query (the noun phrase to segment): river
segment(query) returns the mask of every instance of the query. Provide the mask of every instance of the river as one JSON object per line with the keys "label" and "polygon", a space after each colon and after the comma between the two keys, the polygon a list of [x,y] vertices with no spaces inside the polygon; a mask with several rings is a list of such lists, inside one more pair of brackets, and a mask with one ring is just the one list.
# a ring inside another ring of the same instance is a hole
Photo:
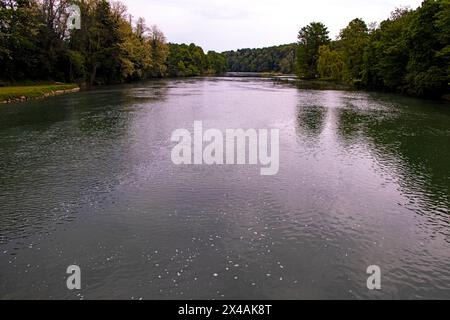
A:
{"label": "river", "polygon": [[[200,78],[152,81],[129,85],[114,86],[36,101],[0,106],[0,299],[375,299],[450,298],[450,106],[441,103],[378,93],[300,90],[290,85],[259,78]],[[210,128],[263,128],[280,130],[280,169],[275,176],[262,176],[256,166],[173,165],[171,133],[178,128],[192,129],[195,120]],[[66,268],[77,264],[81,269],[82,290],[68,291]],[[382,290],[368,290],[366,269],[373,265],[381,267]]]}

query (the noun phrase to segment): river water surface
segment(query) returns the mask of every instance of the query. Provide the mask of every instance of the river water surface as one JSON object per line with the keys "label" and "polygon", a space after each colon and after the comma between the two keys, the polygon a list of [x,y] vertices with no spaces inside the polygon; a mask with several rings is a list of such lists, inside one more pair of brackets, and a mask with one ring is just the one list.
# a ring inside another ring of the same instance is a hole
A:
{"label": "river water surface", "polygon": [[[450,105],[389,95],[355,92],[301,90],[269,80],[252,78],[208,78],[200,79],[155,81],[131,85],[110,87],[27,103],[0,106],[0,299],[261,299],[450,298]],[[175,166],[171,160],[171,133],[178,128],[192,129],[195,120],[201,120],[206,128],[280,129],[280,172],[274,176],[262,176],[256,166]],[[66,286],[66,268],[74,264],[81,267],[82,291],[69,291]],[[378,265],[382,271],[382,291],[368,291],[366,270],[369,265]]]}

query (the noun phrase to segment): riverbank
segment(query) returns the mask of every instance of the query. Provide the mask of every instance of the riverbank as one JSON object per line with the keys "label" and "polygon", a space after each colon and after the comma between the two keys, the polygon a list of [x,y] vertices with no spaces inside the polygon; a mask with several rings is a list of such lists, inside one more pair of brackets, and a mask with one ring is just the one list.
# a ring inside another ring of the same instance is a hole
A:
{"label": "riverbank", "polygon": [[324,90],[342,90],[346,91],[357,90],[356,86],[350,84],[339,82],[324,80],[307,80],[297,79],[295,82],[296,86],[301,89]]}
{"label": "riverbank", "polygon": [[224,74],[227,77],[252,77],[269,78],[279,82],[293,84],[299,89],[320,90],[343,90],[345,91],[358,90],[357,85],[332,80],[326,79],[302,79],[298,78],[295,74],[285,74],[273,72],[263,72],[259,73],[255,72],[228,72]]}
{"label": "riverbank", "polygon": [[46,85],[15,86],[0,87],[0,103],[4,104],[7,103],[22,102],[30,100],[70,93],[77,92],[80,90],[79,86],[76,84],[48,84]]}
{"label": "riverbank", "polygon": [[285,75],[281,76],[275,76],[273,77],[275,80],[280,82],[294,84],[297,88],[301,89],[312,90],[338,90],[349,91],[358,90],[357,86],[351,84],[322,79],[310,80],[300,79],[293,75]]}
{"label": "riverbank", "polygon": [[[285,83],[289,83],[295,85],[298,89],[311,90],[333,90],[352,91],[356,91],[375,92],[372,90],[368,89],[361,86],[360,82],[350,83],[341,82],[324,79],[320,79],[310,80],[300,79],[295,76],[287,75],[282,76],[277,76],[272,78],[276,80]],[[450,94],[440,96],[428,97],[420,97],[398,92],[384,91],[386,93],[398,94],[398,95],[427,100],[432,100],[439,101],[450,102]],[[384,92],[379,90],[378,92]]]}

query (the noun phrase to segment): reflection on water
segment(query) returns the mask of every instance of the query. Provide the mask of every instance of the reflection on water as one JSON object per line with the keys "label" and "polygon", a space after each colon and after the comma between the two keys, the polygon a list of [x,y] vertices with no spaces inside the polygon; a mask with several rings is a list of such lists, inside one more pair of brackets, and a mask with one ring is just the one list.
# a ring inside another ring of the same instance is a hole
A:
{"label": "reflection on water", "polygon": [[299,135],[305,139],[313,139],[318,138],[324,129],[326,124],[327,109],[322,106],[300,106],[298,116],[298,126],[301,131]]}
{"label": "reflection on water", "polygon": [[[302,298],[450,298],[450,233],[449,229],[450,173],[448,162],[450,154],[450,110],[447,105],[388,95],[331,91],[302,91],[264,79],[242,78],[211,78],[158,81],[113,87],[0,108],[0,298],[142,298],[146,299],[201,298],[297,299]],[[277,128],[281,130],[280,173],[273,177],[261,177],[257,168],[250,166],[174,166],[170,159],[172,131],[179,128],[192,129],[194,120],[202,120],[205,126],[224,130],[228,128]],[[65,269],[72,264],[78,264],[82,271],[83,291],[73,293],[65,288]],[[366,267],[376,264],[383,270],[382,290],[374,293],[366,288]]]}

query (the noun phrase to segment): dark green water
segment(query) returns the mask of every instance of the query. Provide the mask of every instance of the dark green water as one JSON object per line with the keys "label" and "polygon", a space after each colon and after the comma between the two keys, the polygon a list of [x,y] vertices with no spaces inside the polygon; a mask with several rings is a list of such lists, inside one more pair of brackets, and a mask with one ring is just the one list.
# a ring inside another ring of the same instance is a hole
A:
{"label": "dark green water", "polygon": [[[21,104],[0,106],[0,298],[77,299],[111,298],[140,299],[204,299],[397,298],[450,298],[450,105],[389,95],[333,91],[306,91],[262,79],[217,78],[159,81],[107,88]],[[208,128],[280,128],[280,170],[277,176],[260,176],[258,168],[251,166],[174,166],[171,161],[171,133],[178,128],[192,129],[194,120],[201,120]],[[82,269],[82,291],[72,292],[66,288],[66,268],[74,263]],[[366,268],[376,264],[382,268],[382,291],[368,291]]]}

